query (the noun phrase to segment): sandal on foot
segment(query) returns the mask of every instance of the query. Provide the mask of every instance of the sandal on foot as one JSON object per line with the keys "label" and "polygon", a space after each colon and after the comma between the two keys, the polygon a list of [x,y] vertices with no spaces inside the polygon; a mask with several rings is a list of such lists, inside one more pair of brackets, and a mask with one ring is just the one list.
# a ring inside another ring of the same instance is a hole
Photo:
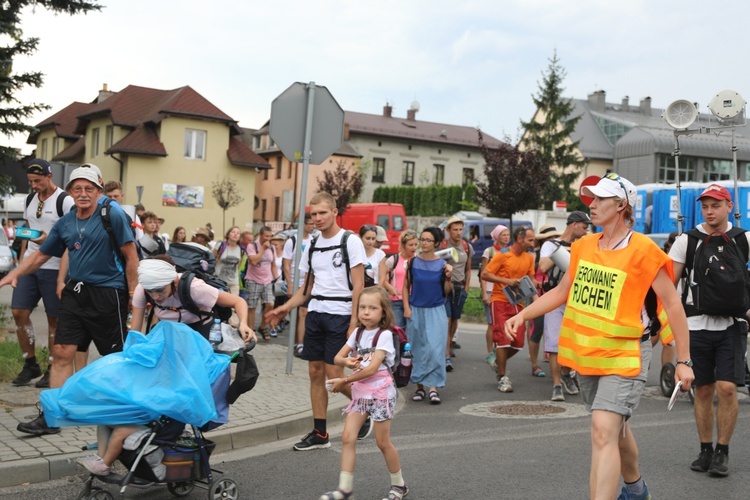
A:
{"label": "sandal on foot", "polygon": [[345,492],[340,489],[337,489],[333,491],[327,492],[320,497],[320,500],[348,500],[353,499],[353,491]]}
{"label": "sandal on foot", "polygon": [[413,401],[423,401],[426,397],[427,395],[424,389],[417,389],[412,398]]}
{"label": "sandal on foot", "polygon": [[435,404],[436,405],[441,403],[441,400],[439,395],[437,391],[433,390],[429,392],[429,399],[431,404]]}
{"label": "sandal on foot", "polygon": [[408,487],[405,483],[403,486],[391,485],[387,498],[382,499],[384,500],[401,500],[408,495],[409,491]]}
{"label": "sandal on foot", "polygon": [[271,337],[269,333],[268,329],[265,329],[261,328],[260,330],[259,328],[259,333],[260,333],[264,341],[270,341]]}
{"label": "sandal on foot", "polygon": [[546,373],[538,366],[532,369],[532,376],[537,377],[546,377]]}

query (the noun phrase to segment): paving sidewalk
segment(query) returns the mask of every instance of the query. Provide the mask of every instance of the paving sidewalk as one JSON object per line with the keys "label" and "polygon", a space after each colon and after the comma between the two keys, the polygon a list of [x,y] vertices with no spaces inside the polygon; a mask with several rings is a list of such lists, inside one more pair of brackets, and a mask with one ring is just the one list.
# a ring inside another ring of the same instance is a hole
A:
{"label": "paving sidewalk", "polygon": [[[284,345],[261,342],[252,352],[257,362],[260,376],[253,390],[243,395],[230,409],[229,423],[205,435],[217,443],[217,453],[307,434],[312,424],[309,396],[309,382],[306,363],[295,358],[293,374],[285,374],[287,349]],[[84,454],[80,447],[96,441],[96,429],[92,426],[63,428],[60,434],[34,437],[16,431],[17,423],[37,417],[36,404],[40,390],[32,386],[16,387],[4,382],[0,387],[0,487],[51,480],[80,472],[75,463],[75,458]],[[41,306],[31,315],[39,343],[46,346],[47,328],[46,317]],[[341,410],[349,402],[344,396],[332,394],[329,401],[328,420],[341,419]],[[0,288],[0,304],[10,304],[11,287]],[[5,330],[0,335],[13,340],[16,335]],[[92,352],[91,359],[97,358],[98,354]]]}

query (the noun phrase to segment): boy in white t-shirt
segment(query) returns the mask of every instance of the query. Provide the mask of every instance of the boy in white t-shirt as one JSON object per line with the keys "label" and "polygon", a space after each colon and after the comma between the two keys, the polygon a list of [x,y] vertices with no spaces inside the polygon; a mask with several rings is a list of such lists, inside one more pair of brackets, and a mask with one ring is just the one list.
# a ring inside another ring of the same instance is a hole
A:
{"label": "boy in white t-shirt", "polygon": [[[267,315],[274,326],[294,308],[303,304],[310,299],[305,325],[305,337],[301,358],[309,362],[309,372],[314,429],[293,447],[299,451],[331,447],[326,427],[328,397],[325,380],[343,376],[343,369],[334,364],[334,358],[357,325],[356,309],[351,306],[357,302],[364,285],[363,265],[365,258],[364,247],[360,239],[350,233],[346,238],[346,255],[341,245],[346,232],[336,224],[337,211],[335,199],[329,193],[318,193],[310,199],[310,212],[312,220],[321,233],[304,250],[299,266],[301,272],[308,274],[305,286],[301,287],[286,304],[271,311]],[[363,428],[371,429],[368,421]],[[348,391],[342,391],[347,397],[351,397]],[[348,253],[348,271],[345,260]],[[315,250],[310,254],[312,246]]]}

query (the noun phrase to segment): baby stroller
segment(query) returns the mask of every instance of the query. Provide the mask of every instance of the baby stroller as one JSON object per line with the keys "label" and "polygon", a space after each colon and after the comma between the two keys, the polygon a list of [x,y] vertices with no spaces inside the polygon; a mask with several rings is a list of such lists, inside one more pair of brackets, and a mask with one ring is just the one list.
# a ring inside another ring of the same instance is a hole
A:
{"label": "baby stroller", "polygon": [[[99,425],[101,431],[124,426],[143,427],[135,432],[120,435],[123,450],[116,458],[128,468],[127,474],[90,475],[77,499],[112,499],[113,495],[105,489],[94,485],[97,481],[121,486],[120,497],[124,496],[127,486],[146,488],[157,484],[164,485],[176,496],[186,496],[197,486],[208,490],[210,499],[238,499],[237,483],[221,476],[222,472],[211,468],[209,459],[216,445],[202,434],[229,421],[229,406],[243,393],[254,387],[258,374],[254,359],[249,352],[254,346],[254,342],[231,353],[221,352],[217,355],[205,339],[189,327],[180,323],[160,322],[148,336],[130,331],[122,352],[111,354],[93,363],[71,377],[62,388],[43,391],[40,398],[45,414],[54,425]],[[237,362],[235,380],[230,384],[230,361]]]}
{"label": "baby stroller", "polygon": [[[142,440],[142,444],[135,450],[124,450],[117,459],[129,469],[125,475],[113,473],[106,476],[90,474],[77,498],[79,500],[113,500],[114,496],[108,491],[95,485],[96,481],[121,486],[119,496],[123,497],[128,487],[144,489],[157,485],[165,485],[172,496],[183,497],[189,495],[196,486],[208,491],[208,500],[215,499],[237,500],[239,496],[237,484],[232,479],[224,477],[217,478],[216,474],[223,475],[222,471],[214,469],[210,466],[210,456],[216,446],[213,442],[204,438],[201,429],[191,425],[191,433],[180,432],[186,425],[164,417],[150,423],[148,433]],[[156,460],[149,460],[149,456],[156,456]]]}

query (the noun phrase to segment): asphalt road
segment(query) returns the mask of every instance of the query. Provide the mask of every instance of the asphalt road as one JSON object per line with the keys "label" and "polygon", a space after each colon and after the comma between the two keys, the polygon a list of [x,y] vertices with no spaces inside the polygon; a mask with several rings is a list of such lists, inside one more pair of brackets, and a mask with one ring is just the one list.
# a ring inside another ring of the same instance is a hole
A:
{"label": "asphalt road", "polygon": [[[444,402],[438,406],[404,400],[393,422],[392,440],[400,452],[404,475],[411,488],[410,499],[521,499],[575,499],[588,497],[589,445],[589,417],[583,414],[579,396],[567,396],[566,405],[550,402],[551,378],[532,378],[525,351],[511,360],[510,371],[515,393],[499,394],[492,370],[483,361],[483,336],[479,333],[460,333],[462,346],[455,361],[456,370],[448,375],[448,386],[440,392]],[[750,499],[750,448],[747,429],[750,422],[750,405],[743,389],[738,423],[730,451],[730,477],[716,478],[690,471],[688,467],[699,451],[690,400],[680,398],[671,413],[666,411],[667,401],[657,389],[658,365],[651,369],[650,384],[631,423],[640,447],[642,472],[654,499]],[[241,499],[315,499],[337,485],[340,455],[340,427],[332,429],[332,448],[305,452],[292,451],[293,439],[213,457],[212,465],[238,484]],[[359,444],[355,488],[357,500],[380,499],[387,495],[389,475],[373,437]],[[82,475],[46,483],[0,490],[0,498],[45,500],[76,498],[82,487]],[[545,410],[566,408],[555,416],[500,418],[478,415],[483,407],[496,407],[506,402],[517,403],[516,411]],[[172,497],[163,487],[143,491],[130,488],[125,498],[156,499]],[[206,491],[196,489],[186,499],[205,499]],[[117,496],[117,488],[108,485],[107,489]],[[411,397],[411,388],[402,394]]]}

